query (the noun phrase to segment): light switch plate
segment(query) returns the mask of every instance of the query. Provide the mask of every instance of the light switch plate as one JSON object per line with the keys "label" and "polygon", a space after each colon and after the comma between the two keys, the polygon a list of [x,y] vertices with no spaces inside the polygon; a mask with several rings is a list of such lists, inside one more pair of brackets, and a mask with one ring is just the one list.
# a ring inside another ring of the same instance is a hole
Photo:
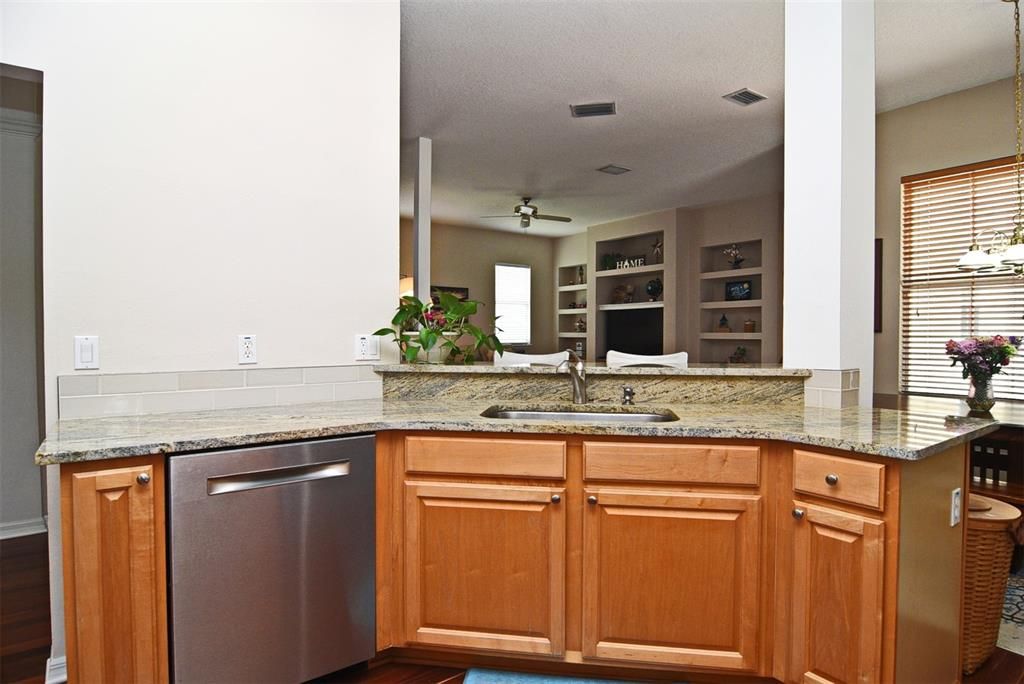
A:
{"label": "light switch plate", "polygon": [[950,525],[951,527],[955,527],[960,524],[962,517],[962,510],[963,506],[962,497],[962,488],[957,488],[951,491]]}
{"label": "light switch plate", "polygon": [[380,337],[373,335],[365,334],[367,335],[355,335],[354,360],[380,360]]}
{"label": "light switch plate", "polygon": [[94,369],[99,369],[99,340],[98,336],[74,336],[74,368],[77,370]]}

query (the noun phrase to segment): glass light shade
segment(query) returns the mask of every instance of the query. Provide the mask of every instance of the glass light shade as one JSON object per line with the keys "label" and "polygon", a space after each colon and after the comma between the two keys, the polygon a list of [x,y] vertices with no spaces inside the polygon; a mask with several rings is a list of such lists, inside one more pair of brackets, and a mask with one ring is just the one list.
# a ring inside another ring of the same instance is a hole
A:
{"label": "glass light shade", "polygon": [[984,269],[991,268],[991,262],[988,255],[979,248],[977,244],[972,244],[969,249],[959,260],[957,264],[958,269],[966,271],[978,271]]}
{"label": "glass light shade", "polygon": [[1001,260],[1003,255],[1002,252],[991,249],[985,252],[987,264],[981,270],[987,271],[992,270],[999,271],[1009,268],[1007,265],[1003,264]]}
{"label": "glass light shade", "polygon": [[1002,264],[1010,266],[1017,266],[1024,265],[1024,242],[1019,242],[1014,244],[1010,244],[1007,248],[1001,255],[1001,260]]}

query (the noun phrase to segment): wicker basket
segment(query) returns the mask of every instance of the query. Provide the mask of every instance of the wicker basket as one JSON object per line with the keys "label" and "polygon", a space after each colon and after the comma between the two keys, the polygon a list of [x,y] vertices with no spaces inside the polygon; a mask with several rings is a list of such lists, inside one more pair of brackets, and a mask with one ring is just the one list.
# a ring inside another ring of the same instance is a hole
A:
{"label": "wicker basket", "polygon": [[1021,514],[1015,507],[990,498],[971,494],[969,500],[971,509],[968,514],[963,623],[963,672],[970,675],[987,660],[996,647],[1001,621],[1001,615],[1014,545],[1009,529]]}

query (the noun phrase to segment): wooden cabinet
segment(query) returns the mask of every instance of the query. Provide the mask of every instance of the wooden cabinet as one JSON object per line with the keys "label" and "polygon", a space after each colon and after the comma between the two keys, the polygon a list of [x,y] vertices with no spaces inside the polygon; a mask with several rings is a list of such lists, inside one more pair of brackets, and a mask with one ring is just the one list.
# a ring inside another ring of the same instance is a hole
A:
{"label": "wooden cabinet", "polygon": [[565,535],[565,490],[561,487],[478,484],[463,482],[405,482],[405,639],[411,643],[539,654],[560,655],[564,649]]}
{"label": "wooden cabinet", "polygon": [[797,500],[793,504],[793,553],[791,631],[790,638],[793,681],[815,683],[881,682],[882,649],[885,526],[883,521]]}
{"label": "wooden cabinet", "polygon": [[378,438],[378,553],[378,645],[406,656],[445,661],[445,652],[460,651],[451,661],[503,668],[550,671],[645,680],[653,673],[691,681],[774,681],[804,684],[957,681],[963,526],[949,527],[949,491],[965,484],[965,448],[959,445],[919,461],[900,461],[770,441],[448,433],[397,433]]}
{"label": "wooden cabinet", "polygon": [[761,569],[761,495],[724,493],[679,493],[658,491],[587,489],[583,550],[583,656],[596,658],[750,671],[758,666],[758,634]]}
{"label": "wooden cabinet", "polygon": [[70,683],[166,682],[168,678],[164,530],[164,458],[157,456],[61,466],[61,506],[68,674]]}

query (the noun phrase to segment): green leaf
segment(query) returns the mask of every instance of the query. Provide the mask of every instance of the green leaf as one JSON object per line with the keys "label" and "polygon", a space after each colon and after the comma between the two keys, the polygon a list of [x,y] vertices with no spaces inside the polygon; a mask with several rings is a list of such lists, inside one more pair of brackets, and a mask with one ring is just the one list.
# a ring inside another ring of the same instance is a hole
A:
{"label": "green leaf", "polygon": [[434,330],[427,328],[422,328],[419,332],[419,341],[424,351],[428,351],[434,347],[437,341],[438,334]]}
{"label": "green leaf", "polygon": [[380,336],[395,335],[394,329],[390,328],[381,328],[374,332],[373,335]]}
{"label": "green leaf", "polygon": [[409,362],[414,362],[417,358],[419,351],[419,347],[411,344],[406,346],[404,355],[406,360]]}

